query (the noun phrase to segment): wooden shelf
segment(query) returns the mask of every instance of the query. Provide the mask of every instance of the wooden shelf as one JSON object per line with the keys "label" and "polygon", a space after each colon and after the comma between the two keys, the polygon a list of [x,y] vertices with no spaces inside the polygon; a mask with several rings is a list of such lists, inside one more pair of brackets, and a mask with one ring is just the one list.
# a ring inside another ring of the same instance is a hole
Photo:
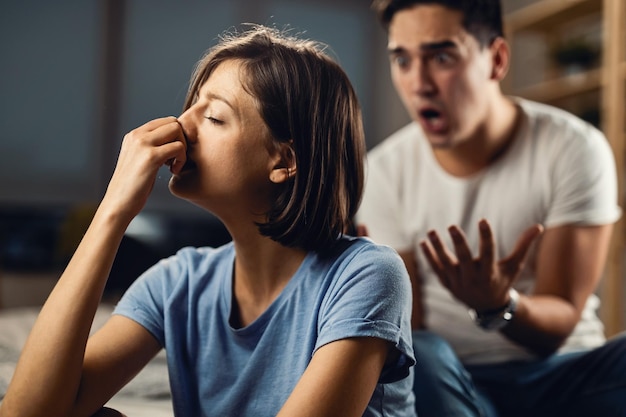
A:
{"label": "wooden shelf", "polygon": [[[602,128],[613,149],[617,170],[620,206],[626,209],[626,148],[624,108],[626,108],[626,62],[624,44],[626,37],[626,0],[538,0],[530,5],[507,15],[505,21],[506,32],[510,42],[522,32],[541,32],[546,42],[554,41],[576,25],[585,25],[585,19],[600,19],[602,27],[602,58],[600,67],[583,73],[553,79],[524,87],[511,88],[508,93],[540,102],[565,105],[571,101],[587,100],[585,94],[599,91],[597,102],[589,102],[601,109]],[[616,223],[612,238],[605,273],[599,292],[602,300],[600,315],[605,325],[606,333],[609,337],[626,329],[626,314],[623,304],[623,295],[626,288],[626,267],[624,255],[626,251],[626,217]],[[549,78],[552,67],[546,65],[544,78]],[[519,66],[516,71],[524,71],[524,66]],[[515,72],[516,68],[511,67],[511,73]]]}
{"label": "wooden shelf", "polygon": [[[541,102],[552,102],[558,100],[592,91],[602,87],[602,76],[600,68],[591,70],[536,84],[527,87],[515,89],[512,93],[514,95]],[[626,64],[624,70],[626,76]]]}
{"label": "wooden shelf", "polygon": [[602,11],[603,0],[543,0],[532,4],[512,13],[507,16],[506,23],[508,32],[515,32],[523,30],[535,30],[548,31],[564,22],[570,22],[589,15]]}

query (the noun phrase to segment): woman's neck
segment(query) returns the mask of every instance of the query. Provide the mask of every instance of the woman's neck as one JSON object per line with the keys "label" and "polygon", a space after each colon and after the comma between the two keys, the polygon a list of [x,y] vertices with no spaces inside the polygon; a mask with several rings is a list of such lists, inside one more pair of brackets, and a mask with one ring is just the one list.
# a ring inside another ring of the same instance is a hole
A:
{"label": "woman's neck", "polygon": [[290,248],[261,235],[257,231],[257,236],[251,236],[244,242],[234,241],[235,249],[235,259],[233,277],[233,307],[237,306],[240,325],[245,326],[249,324],[265,311],[269,306],[280,294],[297,271],[306,256],[307,252],[301,249]]}

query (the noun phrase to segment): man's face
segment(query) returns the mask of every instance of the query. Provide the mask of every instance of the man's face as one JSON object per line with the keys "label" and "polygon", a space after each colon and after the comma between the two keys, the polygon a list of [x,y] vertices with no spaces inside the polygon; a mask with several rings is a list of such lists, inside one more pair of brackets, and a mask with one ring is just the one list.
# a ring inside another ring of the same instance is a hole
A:
{"label": "man's face", "polygon": [[449,148],[478,136],[486,120],[489,102],[495,81],[492,76],[492,53],[489,47],[481,48],[477,40],[464,29],[460,12],[437,5],[418,5],[395,14],[389,26],[388,45],[393,83],[412,119],[420,124],[432,146],[439,148]]}

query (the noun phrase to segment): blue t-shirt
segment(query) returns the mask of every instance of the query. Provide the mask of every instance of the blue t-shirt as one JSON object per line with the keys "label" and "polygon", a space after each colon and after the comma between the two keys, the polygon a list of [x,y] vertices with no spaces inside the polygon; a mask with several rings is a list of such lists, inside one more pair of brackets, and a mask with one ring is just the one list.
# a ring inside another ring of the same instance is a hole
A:
{"label": "blue t-shirt", "polygon": [[412,392],[412,377],[408,377],[410,368],[415,363],[411,342],[411,289],[409,279],[401,259],[391,248],[372,243],[369,239],[344,237],[335,255],[322,257],[310,252],[279,296],[254,322],[244,328],[233,328],[229,323],[233,296],[232,282],[235,253],[232,242],[219,248],[185,248],[146,271],[129,289],[117,306],[114,312],[138,322],[154,335],[166,350],[174,410],[178,416],[275,416],[293,390],[317,349],[330,342],[352,337],[376,337],[389,341],[397,350],[397,360],[386,365],[364,416],[414,416],[414,400]]}

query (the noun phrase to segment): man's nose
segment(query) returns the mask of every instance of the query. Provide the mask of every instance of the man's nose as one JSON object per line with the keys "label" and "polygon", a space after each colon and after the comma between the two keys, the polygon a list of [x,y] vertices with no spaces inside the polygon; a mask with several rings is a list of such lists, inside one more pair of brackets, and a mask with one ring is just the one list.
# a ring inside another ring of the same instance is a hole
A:
{"label": "man's nose", "polygon": [[412,66],[409,76],[410,77],[411,89],[415,94],[426,96],[432,96],[436,91],[436,86],[432,77],[431,71],[429,70],[428,66],[423,63],[415,62]]}

